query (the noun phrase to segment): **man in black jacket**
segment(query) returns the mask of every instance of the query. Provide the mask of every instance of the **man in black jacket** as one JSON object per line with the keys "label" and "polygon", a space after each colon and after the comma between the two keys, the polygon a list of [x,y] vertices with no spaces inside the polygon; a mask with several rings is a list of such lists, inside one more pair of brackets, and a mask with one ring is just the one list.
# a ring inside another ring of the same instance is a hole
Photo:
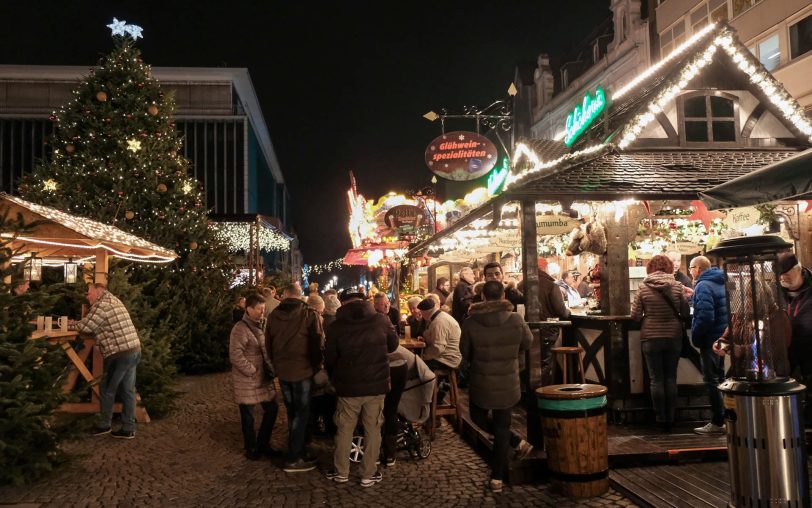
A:
{"label": "man in black jacket", "polygon": [[[789,352],[791,367],[800,369],[801,377],[800,381],[808,387],[812,384],[812,271],[802,266],[795,255],[790,252],[778,254],[777,267],[786,302],[792,333]],[[807,402],[805,406],[805,426],[812,426],[812,398],[807,389]]]}
{"label": "man in black jacket", "polygon": [[325,363],[338,397],[335,418],[337,429],[335,439],[334,468],[326,473],[327,478],[339,483],[348,482],[350,448],[353,434],[360,413],[364,427],[366,448],[361,466],[361,487],[369,487],[382,480],[381,473],[376,471],[376,463],[380,450],[384,400],[390,384],[388,354],[396,350],[399,344],[398,336],[387,316],[376,312],[371,302],[363,300],[363,294],[351,293],[343,296],[342,303],[336,314],[336,321],[327,328]]}
{"label": "man in black jacket", "polygon": [[457,322],[461,324],[467,316],[468,308],[471,304],[474,296],[473,285],[475,281],[473,270],[469,267],[463,267],[459,273],[459,280],[451,296],[451,314]]}

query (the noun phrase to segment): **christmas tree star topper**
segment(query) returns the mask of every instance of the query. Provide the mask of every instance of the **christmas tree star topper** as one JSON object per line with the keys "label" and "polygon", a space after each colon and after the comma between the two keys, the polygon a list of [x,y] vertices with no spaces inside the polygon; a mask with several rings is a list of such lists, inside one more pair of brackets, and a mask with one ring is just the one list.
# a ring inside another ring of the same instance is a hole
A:
{"label": "christmas tree star topper", "polygon": [[126,21],[119,21],[114,17],[112,23],[106,26],[111,29],[113,36],[118,35],[122,36],[125,35],[125,31]]}
{"label": "christmas tree star topper", "polygon": [[139,26],[132,24],[128,25],[125,20],[118,21],[114,16],[112,23],[106,26],[111,29],[113,36],[124,36],[129,34],[132,39],[136,41],[139,37],[143,39],[142,33],[143,29]]}

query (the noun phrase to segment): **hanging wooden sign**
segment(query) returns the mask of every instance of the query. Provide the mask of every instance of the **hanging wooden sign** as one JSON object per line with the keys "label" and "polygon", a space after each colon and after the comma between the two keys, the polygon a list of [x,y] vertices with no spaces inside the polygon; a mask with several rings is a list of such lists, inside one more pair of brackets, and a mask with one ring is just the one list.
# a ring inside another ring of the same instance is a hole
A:
{"label": "hanging wooden sign", "polygon": [[747,228],[754,225],[759,221],[761,214],[755,207],[742,207],[740,208],[735,208],[728,211],[723,221],[729,228],[738,230]]}
{"label": "hanging wooden sign", "polygon": [[581,221],[570,217],[558,215],[537,215],[536,220],[537,234],[538,236],[567,234],[581,225]]}
{"label": "hanging wooden sign", "polygon": [[462,181],[473,180],[484,175],[494,167],[497,161],[497,148],[489,139],[477,133],[464,131],[453,131],[444,134],[434,139],[427,148],[425,152],[425,161],[430,170],[438,176],[449,180]]}

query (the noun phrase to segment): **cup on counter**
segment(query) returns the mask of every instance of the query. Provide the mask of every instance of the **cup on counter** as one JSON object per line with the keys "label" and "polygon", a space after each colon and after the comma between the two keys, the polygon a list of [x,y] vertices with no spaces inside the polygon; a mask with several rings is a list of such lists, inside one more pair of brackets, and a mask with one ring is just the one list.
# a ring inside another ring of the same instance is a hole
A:
{"label": "cup on counter", "polygon": [[36,329],[37,331],[41,331],[45,330],[45,317],[43,316],[37,316],[36,321]]}
{"label": "cup on counter", "polygon": [[411,339],[411,327],[408,325],[406,325],[405,328],[405,339]]}
{"label": "cup on counter", "polygon": [[558,317],[548,317],[547,320],[549,322],[559,322],[560,318]]}
{"label": "cup on counter", "polygon": [[68,332],[69,320],[68,316],[60,316],[57,320],[58,326],[61,332]]}
{"label": "cup on counter", "polygon": [[44,330],[47,331],[51,331],[53,327],[53,318],[50,316],[45,316],[44,319]]}

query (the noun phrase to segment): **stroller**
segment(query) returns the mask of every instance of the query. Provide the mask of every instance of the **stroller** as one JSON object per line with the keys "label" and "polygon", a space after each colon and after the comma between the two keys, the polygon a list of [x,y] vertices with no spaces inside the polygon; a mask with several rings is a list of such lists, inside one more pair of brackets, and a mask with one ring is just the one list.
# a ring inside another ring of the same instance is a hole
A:
{"label": "stroller", "polygon": [[[398,432],[396,438],[397,450],[407,450],[412,459],[425,459],[430,455],[432,445],[431,440],[422,425],[429,417],[432,396],[436,382],[436,376],[426,365],[420,357],[416,356],[414,373],[407,380],[398,408]],[[363,457],[365,447],[364,428],[359,424],[354,433],[350,450],[350,462],[360,462]]]}

